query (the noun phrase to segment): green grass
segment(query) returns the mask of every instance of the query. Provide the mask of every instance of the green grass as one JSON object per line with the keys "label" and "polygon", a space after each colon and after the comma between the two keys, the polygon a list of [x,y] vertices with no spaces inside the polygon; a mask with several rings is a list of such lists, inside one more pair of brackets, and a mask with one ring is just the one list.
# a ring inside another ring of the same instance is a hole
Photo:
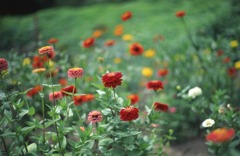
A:
{"label": "green grass", "polygon": [[[171,46],[171,48],[177,50],[179,45],[189,44],[180,20],[175,17],[175,12],[179,10],[185,10],[187,14],[185,18],[192,33],[209,26],[214,22],[215,22],[230,11],[228,2],[224,0],[204,1],[200,0],[188,1],[175,1],[159,0],[155,2],[149,1],[134,1],[129,3],[101,5],[100,4],[93,6],[78,8],[68,8],[70,7],[54,8],[40,11],[36,13],[39,19],[40,37],[43,42],[40,44],[45,45],[47,40],[51,37],[58,37],[60,45],[67,46],[69,52],[77,52],[81,50],[79,45],[80,39],[84,39],[90,36],[95,26],[104,25],[110,30],[105,34],[105,38],[112,38],[112,33],[116,24],[124,24],[120,19],[121,14],[125,11],[130,10],[133,12],[134,19],[124,23],[126,33],[134,34],[135,40],[140,42],[145,46],[149,46],[154,35],[159,34],[164,35],[166,39],[165,46]],[[0,44],[0,51],[5,52],[9,52],[9,49],[14,49],[22,52],[32,50],[32,43],[34,40],[34,28],[33,15],[27,15],[29,16],[17,17],[12,17],[8,16],[1,18],[0,25],[2,40]]]}

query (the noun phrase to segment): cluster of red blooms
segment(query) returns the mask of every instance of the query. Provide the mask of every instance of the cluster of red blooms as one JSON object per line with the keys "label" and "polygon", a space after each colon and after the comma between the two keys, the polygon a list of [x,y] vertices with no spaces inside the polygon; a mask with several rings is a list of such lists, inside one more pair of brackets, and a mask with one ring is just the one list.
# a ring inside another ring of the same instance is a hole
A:
{"label": "cluster of red blooms", "polygon": [[7,61],[3,58],[0,58],[0,73],[3,71],[8,69],[8,65]]}
{"label": "cluster of red blooms", "polygon": [[139,112],[138,108],[130,107],[132,106],[128,106],[125,108],[121,109],[119,115],[120,113],[120,119],[123,121],[129,121],[136,120],[139,116]]}
{"label": "cluster of red blooms", "polygon": [[164,89],[162,81],[158,80],[151,80],[153,81],[149,81],[146,86],[147,88],[148,89],[156,91]]}
{"label": "cluster of red blooms", "polygon": [[68,86],[61,89],[62,95],[65,96],[69,96],[69,94],[73,94],[77,93],[76,87],[71,85],[72,86]]}
{"label": "cluster of red blooms", "polygon": [[44,63],[47,62],[47,58],[48,60],[47,56],[34,56],[32,60],[32,67],[35,68],[43,68],[44,67]]}
{"label": "cluster of red blooms", "polygon": [[32,97],[39,93],[41,90],[42,92],[42,86],[38,85],[34,87],[26,93],[28,97]]}
{"label": "cluster of red blooms", "polygon": [[95,98],[93,94],[86,94],[84,95],[74,96],[73,99],[75,107],[76,106],[81,105],[86,102],[88,102],[94,100],[94,98]]}
{"label": "cluster of red blooms", "polygon": [[122,73],[120,72],[112,72],[110,73],[106,73],[106,74],[102,76],[102,81],[105,87],[110,88],[116,88],[116,86],[118,86],[122,84]]}

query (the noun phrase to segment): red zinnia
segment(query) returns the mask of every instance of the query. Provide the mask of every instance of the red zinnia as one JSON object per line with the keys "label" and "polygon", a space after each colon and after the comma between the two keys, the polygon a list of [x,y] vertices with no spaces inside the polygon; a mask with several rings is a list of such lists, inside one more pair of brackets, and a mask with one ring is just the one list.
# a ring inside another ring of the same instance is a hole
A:
{"label": "red zinnia", "polygon": [[186,13],[184,12],[186,11],[180,11],[176,12],[176,17],[180,18],[184,17]]}
{"label": "red zinnia", "polygon": [[8,69],[8,65],[7,61],[3,58],[0,58],[0,72],[4,71],[2,70],[7,70]]}
{"label": "red zinnia", "polygon": [[60,84],[63,86],[66,86],[67,84],[67,80],[64,78],[60,78],[58,82]]}
{"label": "red zinnia", "polygon": [[219,50],[216,52],[217,56],[220,56],[224,54],[224,51],[220,49],[221,50]]}
{"label": "red zinnia", "polygon": [[72,68],[68,70],[68,77],[71,78],[81,78],[83,76],[84,72],[85,71],[81,68],[79,68],[75,67],[77,68]]}
{"label": "red zinnia", "polygon": [[34,56],[32,62],[32,68],[43,68],[44,67],[44,63],[47,62],[47,56]]}
{"label": "red zinnia", "polygon": [[86,94],[85,97],[86,102],[94,100],[94,98],[95,98],[93,94]]}
{"label": "red zinnia", "polygon": [[121,17],[122,21],[126,21],[130,19],[132,17],[132,13],[130,11],[126,11],[128,12],[123,13]]}
{"label": "red zinnia", "polygon": [[89,38],[85,40],[84,40],[82,44],[82,45],[84,48],[88,48],[94,45],[95,39],[93,38]]}
{"label": "red zinnia", "polygon": [[136,56],[141,55],[144,51],[144,49],[142,45],[138,43],[134,43],[130,45],[129,51],[131,55]]}
{"label": "red zinnia", "polygon": [[107,40],[104,44],[104,45],[110,47],[108,46],[113,46],[115,43],[115,41],[113,40]]}
{"label": "red zinnia", "polygon": [[209,141],[210,141],[214,143],[221,143],[226,142],[230,140],[234,137],[235,133],[235,130],[231,128],[232,129],[223,128],[219,128],[214,130],[213,131],[208,134],[207,133],[206,140]]}
{"label": "red zinnia", "polygon": [[61,99],[63,98],[62,92],[60,91],[55,91],[57,92],[49,93],[49,100],[51,101]]}
{"label": "red zinnia", "polygon": [[235,76],[237,72],[236,68],[235,67],[232,67],[228,68],[228,75],[231,77]]}
{"label": "red zinnia", "polygon": [[73,97],[74,105],[76,106],[81,105],[85,102],[86,102],[85,96],[83,95],[78,95],[80,96],[75,96]]}
{"label": "red zinnia", "polygon": [[224,63],[228,63],[232,60],[231,59],[230,57],[226,57],[221,61]]}
{"label": "red zinnia", "polygon": [[123,121],[131,121],[137,119],[139,116],[139,112],[138,108],[130,107],[132,106],[128,106],[120,110],[120,119]]}
{"label": "red zinnia", "polygon": [[110,88],[117,88],[115,87],[122,84],[122,73],[120,72],[112,72],[110,73],[106,73],[106,74],[102,76],[102,81],[105,87]]}
{"label": "red zinnia", "polygon": [[93,111],[89,113],[88,116],[88,121],[93,123],[100,122],[101,122],[103,117],[102,116],[101,112],[97,111]]}
{"label": "red zinnia", "polygon": [[32,97],[37,94],[42,90],[42,87],[39,85],[36,86],[27,92],[27,96],[30,97]]}
{"label": "red zinnia", "polygon": [[48,41],[49,44],[54,44],[58,42],[58,39],[56,38],[50,38]]}
{"label": "red zinnia", "polygon": [[155,91],[164,89],[163,84],[160,80],[151,80],[153,81],[149,81],[146,86],[148,88],[146,89],[151,89]]}
{"label": "red zinnia", "polygon": [[[76,87],[74,86],[68,86],[66,87],[61,89],[62,95],[65,96],[69,96],[69,94],[67,94],[67,93],[74,94],[77,92]],[[68,92],[66,93],[64,92]]]}
{"label": "red zinnia", "polygon": [[131,94],[126,97],[131,100],[131,103],[132,105],[137,103],[139,100],[139,96],[136,94]]}
{"label": "red zinnia", "polygon": [[51,59],[53,59],[55,55],[55,51],[53,47],[54,46],[45,46],[39,49],[39,54],[41,55],[45,54]]}
{"label": "red zinnia", "polygon": [[158,111],[168,112],[169,106],[166,104],[165,104],[158,102],[154,102],[154,104],[153,105],[155,110]]}
{"label": "red zinnia", "polygon": [[168,69],[162,69],[158,70],[158,76],[161,77],[166,76],[168,73],[169,72]]}

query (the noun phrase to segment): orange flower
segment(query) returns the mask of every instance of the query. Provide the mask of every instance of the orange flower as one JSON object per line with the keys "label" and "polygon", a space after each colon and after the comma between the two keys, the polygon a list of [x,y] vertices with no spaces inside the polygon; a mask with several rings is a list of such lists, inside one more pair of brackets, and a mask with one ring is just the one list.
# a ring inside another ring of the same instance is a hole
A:
{"label": "orange flower", "polygon": [[42,56],[44,57],[38,56],[34,56],[32,62],[32,68],[43,68],[44,67],[44,63],[47,62],[47,56]]}
{"label": "orange flower", "polygon": [[83,95],[78,95],[80,96],[75,96],[73,97],[74,105],[77,106],[81,105],[85,102],[86,102],[85,96]]}
{"label": "orange flower", "polygon": [[184,12],[186,11],[180,11],[176,12],[176,17],[180,18],[184,17],[186,13]]}
{"label": "orange flower", "polygon": [[84,72],[85,71],[81,68],[75,67],[76,68],[72,68],[68,70],[68,77],[71,78],[81,78],[83,76]]}
{"label": "orange flower", "polygon": [[46,71],[46,68],[37,68],[33,70],[32,73],[38,73]]}
{"label": "orange flower", "polygon": [[158,102],[154,102],[153,106],[155,110],[155,111],[159,111],[168,112],[168,110],[169,108],[167,104],[165,104]]}
{"label": "orange flower", "polygon": [[133,105],[137,103],[139,100],[139,96],[136,94],[131,94],[126,97],[131,100],[131,104]]}
{"label": "orange flower", "polygon": [[126,21],[130,19],[132,17],[132,13],[130,11],[126,11],[128,12],[123,13],[121,17],[122,21]]}
{"label": "orange flower", "polygon": [[50,59],[53,59],[55,56],[55,51],[53,47],[54,46],[45,46],[39,49],[39,54],[42,55],[46,54]]}
{"label": "orange flower", "polygon": [[85,94],[87,95],[83,95],[85,96],[85,100],[86,102],[94,100],[94,98],[95,98],[93,94]]}
{"label": "orange flower", "polygon": [[115,43],[115,41],[113,40],[107,40],[104,44],[104,45],[110,47],[108,46],[113,46]]}
{"label": "orange flower", "polygon": [[42,92],[42,87],[39,85],[36,86],[27,92],[27,96],[30,97],[32,97],[39,93],[41,90]]}
{"label": "orange flower", "polygon": [[207,133],[206,140],[209,141],[210,141],[214,143],[221,143],[229,141],[233,138],[235,134],[235,130],[231,128],[232,129],[223,128],[219,128],[217,129],[216,129],[212,131],[208,134]]}
{"label": "orange flower", "polygon": [[84,130],[86,129],[82,126],[79,127],[82,132],[86,131]]}
{"label": "orange flower", "polygon": [[67,80],[64,78],[60,78],[58,82],[60,84],[63,86],[66,86],[67,84]]}
{"label": "orange flower", "polygon": [[49,44],[56,44],[58,41],[58,39],[56,38],[50,38],[48,41]]}
{"label": "orange flower", "polygon": [[166,76],[168,73],[168,69],[161,69],[159,70],[158,71],[158,76],[161,77]]}
{"label": "orange flower", "polygon": [[8,65],[7,61],[3,58],[0,58],[0,73],[3,71],[8,69]]}
{"label": "orange flower", "polygon": [[121,36],[123,33],[123,26],[122,25],[118,25],[115,27],[114,34],[116,36]]}
{"label": "orange flower", "polygon": [[62,99],[63,97],[62,92],[61,91],[57,91],[49,94],[49,99],[50,101]]}
{"label": "orange flower", "polygon": [[102,116],[101,112],[95,110],[95,111],[90,112],[88,115],[88,121],[93,123],[100,122],[101,122],[103,117]]}
{"label": "orange flower", "polygon": [[151,80],[153,81],[149,81],[146,86],[148,88],[146,89],[151,89],[155,91],[164,89],[162,81],[158,80]]}
{"label": "orange flower", "polygon": [[95,30],[92,35],[95,39],[96,38],[101,37],[104,32],[103,30]]}
{"label": "orange flower", "polygon": [[106,73],[106,74],[102,76],[102,81],[105,87],[110,88],[117,88],[115,87],[122,84],[122,73],[120,72],[112,72],[110,73]]}
{"label": "orange flower", "polygon": [[139,116],[139,112],[138,108],[130,107],[132,106],[128,106],[120,110],[120,119],[123,121],[129,121],[136,120]]}
{"label": "orange flower", "polygon": [[[67,93],[74,94],[77,92],[76,87],[74,86],[68,86],[66,87],[61,89],[62,95],[65,96],[71,96],[68,94]],[[68,92],[66,93],[64,92]]]}
{"label": "orange flower", "polygon": [[144,51],[144,49],[142,45],[138,43],[134,43],[130,45],[129,51],[131,55],[136,56],[141,55]]}
{"label": "orange flower", "polygon": [[88,48],[94,45],[95,39],[93,38],[89,38],[85,40],[84,40],[82,44],[82,45],[84,48]]}

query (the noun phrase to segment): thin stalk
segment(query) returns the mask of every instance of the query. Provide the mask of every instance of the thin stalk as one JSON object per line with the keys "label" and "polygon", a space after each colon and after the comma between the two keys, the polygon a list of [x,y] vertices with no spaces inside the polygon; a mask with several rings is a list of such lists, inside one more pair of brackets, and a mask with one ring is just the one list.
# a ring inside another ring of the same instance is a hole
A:
{"label": "thin stalk", "polygon": [[[73,107],[77,115],[79,120],[81,120],[81,118],[76,107],[75,106],[74,104]],[[77,78],[74,79],[75,85],[76,88],[77,86]]]}
{"label": "thin stalk", "polygon": [[8,151],[4,137],[1,137],[3,144],[6,155],[7,156],[8,156]]}
{"label": "thin stalk", "polygon": [[43,123],[43,133],[42,131],[43,135],[43,156],[45,155],[45,151],[44,153],[45,149],[45,112],[44,99],[45,98],[41,97],[42,99],[42,109]]}

